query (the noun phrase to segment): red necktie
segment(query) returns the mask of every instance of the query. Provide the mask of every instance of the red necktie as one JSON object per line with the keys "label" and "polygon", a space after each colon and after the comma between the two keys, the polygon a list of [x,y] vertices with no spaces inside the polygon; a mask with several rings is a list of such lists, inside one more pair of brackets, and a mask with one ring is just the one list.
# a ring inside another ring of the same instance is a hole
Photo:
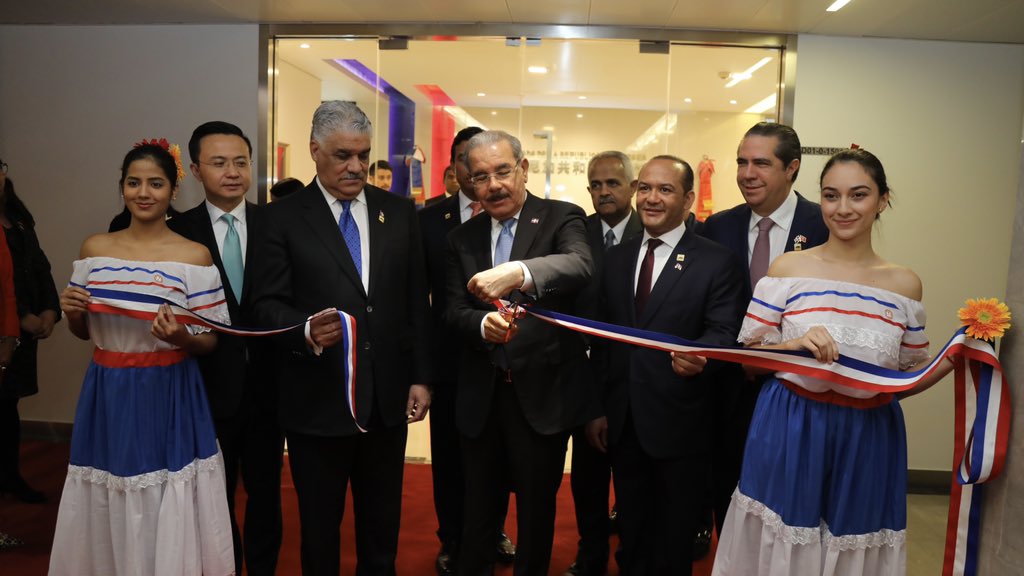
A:
{"label": "red necktie", "polygon": [[635,297],[636,317],[640,318],[642,315],[651,291],[654,262],[655,249],[663,243],[660,239],[652,238],[647,241],[647,250],[641,265],[639,276],[637,281]]}
{"label": "red necktie", "polygon": [[749,268],[751,284],[751,290],[755,287],[760,279],[766,275],[770,264],[770,246],[769,231],[775,223],[769,218],[763,218],[757,223],[758,231],[752,254]]}

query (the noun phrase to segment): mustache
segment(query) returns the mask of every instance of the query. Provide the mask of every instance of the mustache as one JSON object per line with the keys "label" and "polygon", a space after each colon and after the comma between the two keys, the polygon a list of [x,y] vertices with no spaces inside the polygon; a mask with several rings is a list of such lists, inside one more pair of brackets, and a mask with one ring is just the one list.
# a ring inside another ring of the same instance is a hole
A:
{"label": "mustache", "polygon": [[611,196],[603,196],[599,198],[599,205],[611,204],[615,204],[615,199]]}
{"label": "mustache", "polygon": [[485,202],[497,202],[511,197],[510,193],[504,192],[494,193],[490,195],[486,198]]}

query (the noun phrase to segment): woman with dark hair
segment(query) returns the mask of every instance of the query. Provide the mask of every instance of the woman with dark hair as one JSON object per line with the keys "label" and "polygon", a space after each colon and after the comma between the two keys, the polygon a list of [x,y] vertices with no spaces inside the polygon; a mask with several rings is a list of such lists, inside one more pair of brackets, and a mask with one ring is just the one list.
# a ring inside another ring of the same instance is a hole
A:
{"label": "woman with dark hair", "polygon": [[[0,387],[3,381],[18,343],[19,328],[14,281],[13,265],[4,235],[0,235]],[[13,419],[8,412],[9,402],[4,401],[0,418],[0,439],[6,450],[13,438],[16,452],[20,432],[15,401]],[[0,550],[22,545],[21,541],[0,531]],[[9,183],[6,177],[8,168],[7,164],[0,160],[0,188],[5,189]]]}
{"label": "woman with dark hair", "polygon": [[13,182],[6,178],[0,189],[0,221],[12,260],[17,309],[20,325],[20,345],[16,348],[9,366],[0,382],[0,444],[0,492],[12,494],[23,502],[40,503],[45,501],[44,494],[31,488],[21,476],[19,463],[20,431],[20,420],[17,407],[20,399],[38,393],[37,370],[38,341],[49,337],[60,318],[59,300],[51,274],[50,264],[40,245],[34,230],[35,221],[28,209],[16,194]]}
{"label": "woman with dark hair", "polygon": [[123,160],[120,187],[132,219],[126,230],[94,235],[84,241],[70,281],[59,299],[72,333],[82,339],[92,339],[97,346],[84,380],[75,417],[69,467],[58,514],[49,571],[51,575],[104,575],[113,574],[226,576],[235,572],[223,463],[195,355],[207,353],[216,345],[216,335],[206,329],[180,322],[168,302],[226,324],[229,318],[219,274],[206,248],[171,231],[164,220],[183,174],[176,148],[162,140],[137,144]]}
{"label": "woman with dark hair", "polygon": [[[913,389],[898,396],[780,371],[762,387],[748,435],[740,480],[726,517],[714,565],[713,575],[772,576],[854,575],[899,576],[906,573],[906,504],[907,458],[906,433],[899,398],[922,392],[950,372],[952,363],[948,360]],[[869,151],[857,149],[838,152],[826,163],[820,178],[822,215],[831,235],[824,245],[779,256],[756,288],[738,339],[745,344],[768,349],[807,350],[821,363],[832,363],[842,355],[888,369],[915,370],[930,362],[920,279],[911,269],[888,262],[872,250],[872,226],[889,204],[891,194],[881,162]]]}

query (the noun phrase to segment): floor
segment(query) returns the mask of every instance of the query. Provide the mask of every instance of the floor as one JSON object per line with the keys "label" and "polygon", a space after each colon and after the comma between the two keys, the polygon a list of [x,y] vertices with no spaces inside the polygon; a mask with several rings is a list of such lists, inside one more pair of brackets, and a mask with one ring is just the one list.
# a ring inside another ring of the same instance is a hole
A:
{"label": "floor", "polygon": [[937,576],[942,573],[943,553],[946,523],[949,501],[948,495],[922,495],[910,494],[908,498],[907,576]]}

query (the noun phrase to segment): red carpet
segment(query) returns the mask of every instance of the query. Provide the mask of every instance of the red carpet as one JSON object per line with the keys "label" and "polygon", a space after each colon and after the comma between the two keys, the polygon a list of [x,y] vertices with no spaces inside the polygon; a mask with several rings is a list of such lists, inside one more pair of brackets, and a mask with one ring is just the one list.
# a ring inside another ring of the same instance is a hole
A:
{"label": "red carpet", "polygon": [[[69,445],[44,442],[24,442],[22,446],[23,475],[32,486],[45,492],[50,500],[45,505],[30,505],[21,503],[8,496],[0,500],[0,530],[16,536],[26,542],[22,547],[0,552],[0,574],[16,576],[40,576],[46,574],[58,503],[66,472]],[[402,526],[400,534],[397,573],[401,576],[429,576],[435,573],[433,563],[438,547],[432,499],[432,482],[429,465],[407,464],[405,468]],[[550,575],[560,576],[575,557],[577,537],[569,481],[566,476],[559,493],[554,546]],[[287,464],[282,479],[284,523],[284,537],[277,574],[281,576],[300,575],[299,534],[297,503]],[[342,574],[350,575],[355,572],[353,516],[347,512],[342,528]],[[694,566],[694,576],[710,575],[711,555]],[[506,527],[514,541],[516,528],[513,497]],[[511,567],[503,567],[495,573],[500,576],[512,576]],[[244,494],[239,494],[237,510],[244,510]],[[613,576],[619,573],[612,562],[608,573]],[[617,545],[613,536],[612,549]]]}

